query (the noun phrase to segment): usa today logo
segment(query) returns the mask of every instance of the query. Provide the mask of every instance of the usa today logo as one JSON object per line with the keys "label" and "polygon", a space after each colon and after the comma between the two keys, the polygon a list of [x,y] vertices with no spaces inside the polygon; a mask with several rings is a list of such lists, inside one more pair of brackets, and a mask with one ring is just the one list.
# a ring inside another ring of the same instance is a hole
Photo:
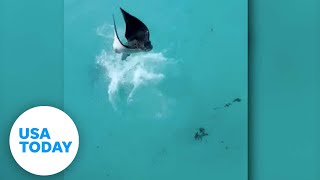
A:
{"label": "usa today logo", "polygon": [[71,118],[65,113],[57,108],[46,106],[40,106],[38,107],[32,108],[20,115],[13,125],[10,134],[9,143],[11,152],[16,162],[24,169],[32,174],[44,176],[52,175],[60,172],[69,166],[74,159],[77,153],[79,145],[79,137],[77,129]]}
{"label": "usa today logo", "polygon": [[[63,153],[61,152],[66,152],[67,154],[72,143],[72,141],[67,141],[69,142],[63,141],[56,141],[53,145],[48,141],[42,141],[41,143],[37,141],[21,141],[18,143],[22,145],[22,151],[23,153],[27,152],[27,148],[28,150],[29,148],[30,152],[36,153],[40,151],[44,153],[49,152],[51,152],[51,148],[53,153],[57,151]],[[41,134],[39,136],[39,129],[37,128],[27,128],[19,128],[19,137],[23,140],[29,139],[29,135],[31,139],[35,140],[40,139],[38,140],[47,139],[47,140],[51,139],[49,133],[48,128],[44,128],[41,130]]]}

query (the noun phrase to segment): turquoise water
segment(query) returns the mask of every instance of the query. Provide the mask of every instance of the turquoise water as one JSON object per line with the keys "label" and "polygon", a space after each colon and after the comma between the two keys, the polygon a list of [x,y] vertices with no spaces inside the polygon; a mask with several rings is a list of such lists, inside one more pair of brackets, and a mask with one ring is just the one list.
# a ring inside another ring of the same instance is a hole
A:
{"label": "turquoise water", "polygon": [[[126,180],[146,180],[181,179],[186,180],[206,178],[229,179],[247,179],[247,32],[247,4],[246,0],[236,1],[204,1],[195,3],[191,1],[120,1],[96,0],[92,1],[70,0],[65,2],[64,29],[64,109],[74,120],[78,127],[80,135],[80,147],[78,155],[72,166],[65,171],[65,179],[84,178]],[[146,23],[149,28],[154,49],[150,53],[130,56],[127,61],[121,61],[120,56],[113,53],[111,48],[113,39],[112,14],[115,14],[120,34],[124,32],[124,23],[119,8],[120,6]],[[204,128],[209,135],[200,140],[193,138],[199,128]],[[236,98],[240,98],[242,102],[235,102],[227,108],[223,106]]]}

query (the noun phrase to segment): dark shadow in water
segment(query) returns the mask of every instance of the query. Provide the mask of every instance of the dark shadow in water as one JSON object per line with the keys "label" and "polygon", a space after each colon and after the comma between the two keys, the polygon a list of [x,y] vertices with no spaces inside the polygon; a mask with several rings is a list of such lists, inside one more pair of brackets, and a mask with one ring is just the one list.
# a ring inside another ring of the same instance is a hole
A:
{"label": "dark shadow in water", "polygon": [[205,128],[201,128],[203,127],[199,128],[198,130],[194,135],[194,139],[200,141],[202,141],[202,138],[206,136],[208,136],[208,132],[207,134]]}
{"label": "dark shadow in water", "polygon": [[224,106],[215,107],[214,110],[219,110],[220,109],[227,108],[231,107],[234,103],[238,103],[242,101],[241,100],[240,98],[235,98],[234,100],[223,105]]}

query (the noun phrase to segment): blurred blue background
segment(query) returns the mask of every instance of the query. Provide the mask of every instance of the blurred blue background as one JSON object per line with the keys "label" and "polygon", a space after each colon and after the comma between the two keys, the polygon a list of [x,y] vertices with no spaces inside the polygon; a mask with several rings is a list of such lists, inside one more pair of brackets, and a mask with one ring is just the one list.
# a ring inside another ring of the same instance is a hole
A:
{"label": "blurred blue background", "polygon": [[[63,1],[48,1],[34,0],[30,1],[12,0],[0,0],[0,180],[26,180],[43,179],[43,177],[35,176],[25,171],[16,163],[11,154],[9,147],[9,134],[14,121],[26,110],[35,106],[46,105],[54,106],[63,109],[63,49]],[[44,178],[46,179],[63,179],[64,172],[57,175]]]}
{"label": "blurred blue background", "polygon": [[250,0],[250,20],[249,61],[250,71],[249,75],[250,113],[250,160],[251,177],[258,180],[283,179],[297,180],[301,179],[312,180],[320,179],[320,140],[320,113],[319,109],[320,93],[320,20],[320,1],[315,0],[297,1],[290,1],[286,0],[276,1]]}

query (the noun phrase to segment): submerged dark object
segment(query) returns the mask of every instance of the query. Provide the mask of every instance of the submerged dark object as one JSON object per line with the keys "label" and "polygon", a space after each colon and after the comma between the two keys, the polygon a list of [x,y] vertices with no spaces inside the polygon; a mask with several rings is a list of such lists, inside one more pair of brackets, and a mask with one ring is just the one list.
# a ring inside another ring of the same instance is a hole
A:
{"label": "submerged dark object", "polygon": [[208,133],[206,133],[204,128],[199,128],[199,130],[195,133],[194,138],[196,140],[200,140],[201,142],[203,137],[208,135]]}
{"label": "submerged dark object", "polygon": [[226,103],[224,107],[228,107],[231,106],[231,103],[227,103],[227,105]]}
{"label": "submerged dark object", "polygon": [[236,98],[231,102],[227,103],[220,107],[215,107],[214,110],[217,110],[223,108],[227,108],[231,106],[232,104],[233,106],[233,103],[237,102],[241,102],[241,99],[240,98]]}
{"label": "submerged dark object", "polygon": [[127,43],[122,43],[118,35],[118,34],[114,18],[114,16],[113,15],[114,27],[115,35],[114,37],[113,48],[116,53],[121,53],[123,54],[122,59],[126,59],[131,53],[142,52],[146,52],[151,51],[153,47],[150,40],[150,35],[149,30],[145,24],[140,20],[127,12],[124,9],[120,8],[121,11],[126,25],[125,36],[127,40]]}
{"label": "submerged dark object", "polygon": [[234,102],[241,102],[241,99],[239,98],[237,98],[232,101]]}

